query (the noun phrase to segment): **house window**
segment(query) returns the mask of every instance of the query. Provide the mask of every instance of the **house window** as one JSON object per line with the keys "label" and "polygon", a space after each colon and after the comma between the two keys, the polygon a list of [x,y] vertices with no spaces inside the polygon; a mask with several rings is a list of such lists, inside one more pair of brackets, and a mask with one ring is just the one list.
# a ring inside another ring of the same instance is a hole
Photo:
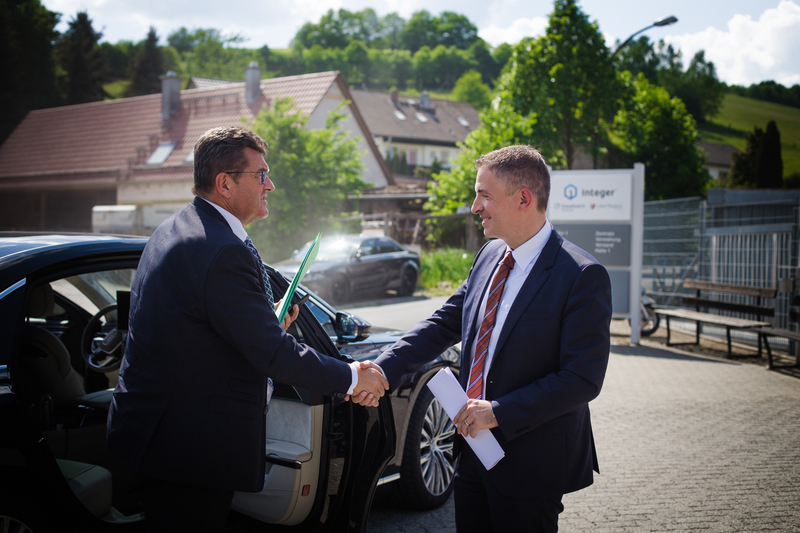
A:
{"label": "house window", "polygon": [[400,120],[405,121],[407,116],[400,111],[396,109],[394,111],[394,115]]}
{"label": "house window", "polygon": [[416,112],[415,115],[418,120],[423,123],[427,123],[428,121],[427,117],[423,114],[420,112]]}
{"label": "house window", "polygon": [[416,165],[417,163],[416,164],[417,151],[413,149],[408,151],[408,155],[409,159],[408,161],[409,165]]}
{"label": "house window", "polygon": [[147,165],[160,165],[164,163],[177,145],[177,142],[163,142],[157,147],[146,162]]}
{"label": "house window", "polygon": [[444,166],[449,166],[449,161],[448,156],[449,158],[449,152],[446,150],[442,150],[441,153],[441,164]]}

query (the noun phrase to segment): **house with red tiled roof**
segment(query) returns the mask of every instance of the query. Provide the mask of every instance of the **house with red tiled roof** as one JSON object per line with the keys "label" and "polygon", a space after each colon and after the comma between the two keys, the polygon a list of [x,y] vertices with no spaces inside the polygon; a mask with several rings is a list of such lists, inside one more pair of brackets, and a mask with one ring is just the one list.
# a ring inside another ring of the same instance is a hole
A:
{"label": "house with red tiled roof", "polygon": [[92,227],[92,209],[96,206],[136,206],[137,227],[153,229],[159,222],[191,201],[193,180],[193,146],[202,133],[213,127],[235,125],[254,118],[263,106],[269,106],[278,97],[292,97],[296,107],[309,117],[307,128],[324,128],[328,112],[349,101],[341,111],[347,117],[342,126],[358,139],[365,167],[362,179],[379,189],[394,185],[395,181],[339,72],[327,72],[261,80],[258,66],[252,63],[247,70],[245,82],[219,84],[210,87],[180,90],[181,80],[170,73],[162,78],[162,93],[151,95],[32,111],[23,120],[0,148],[0,230],[89,231]]}

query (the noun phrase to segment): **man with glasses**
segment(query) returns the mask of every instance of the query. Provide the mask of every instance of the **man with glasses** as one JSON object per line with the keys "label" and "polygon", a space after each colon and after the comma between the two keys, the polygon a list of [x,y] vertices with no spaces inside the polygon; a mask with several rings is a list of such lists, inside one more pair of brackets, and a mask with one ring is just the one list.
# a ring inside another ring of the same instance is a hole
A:
{"label": "man with glasses", "polygon": [[274,189],[264,157],[268,145],[256,133],[232,127],[208,130],[194,147],[194,201],[157,228],[143,252],[132,287],[128,340],[108,418],[108,448],[145,479],[145,517],[149,531],[222,531],[235,491],[261,491],[264,482],[265,415],[268,399],[268,378],[330,395],[368,392],[380,399],[389,385],[379,372],[367,365],[346,364],[299,344],[285,330],[300,312],[295,304],[282,325],[277,321],[268,275],[244,227],[268,216],[267,194]]}

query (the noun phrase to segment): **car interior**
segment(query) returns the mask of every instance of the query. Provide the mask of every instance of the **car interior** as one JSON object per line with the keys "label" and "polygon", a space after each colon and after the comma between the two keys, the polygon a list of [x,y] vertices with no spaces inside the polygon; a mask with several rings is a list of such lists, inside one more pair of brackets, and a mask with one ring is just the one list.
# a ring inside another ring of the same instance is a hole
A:
{"label": "car interior", "polygon": [[[31,280],[18,356],[20,372],[16,372],[17,391],[34,410],[41,432],[71,490],[84,507],[95,516],[109,522],[127,522],[141,520],[141,480],[107,452],[105,444],[106,418],[124,347],[126,312],[117,312],[117,297],[125,307],[135,268],[83,273],[35,284]],[[317,495],[323,451],[324,397],[277,383],[267,414],[266,472],[264,489],[258,493],[236,493],[232,508],[261,522],[288,525],[299,524],[309,516]],[[307,305],[313,312],[302,314],[289,331],[301,342],[306,342],[305,333],[318,313],[331,329],[332,318],[311,301]]]}

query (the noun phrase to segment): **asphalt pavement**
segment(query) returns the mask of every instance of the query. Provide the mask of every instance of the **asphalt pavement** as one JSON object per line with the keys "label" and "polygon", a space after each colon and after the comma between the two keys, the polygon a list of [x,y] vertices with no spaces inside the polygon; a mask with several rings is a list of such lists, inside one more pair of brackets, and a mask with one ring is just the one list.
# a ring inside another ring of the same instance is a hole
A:
{"label": "asphalt pavement", "polygon": [[[734,351],[743,359],[725,360],[725,344],[705,337],[700,346],[680,349],[665,346],[663,328],[636,347],[628,342],[629,329],[625,321],[615,320],[612,325],[612,347],[607,376],[600,396],[590,405],[601,473],[591,487],[565,496],[559,530],[569,532],[629,532],[698,531],[731,532],[769,531],[800,532],[800,370],[767,371],[766,358],[758,359],[751,348],[739,344]],[[423,513],[397,510],[388,494],[378,494],[366,531],[386,533],[403,532],[455,532],[452,498],[439,509]]]}

